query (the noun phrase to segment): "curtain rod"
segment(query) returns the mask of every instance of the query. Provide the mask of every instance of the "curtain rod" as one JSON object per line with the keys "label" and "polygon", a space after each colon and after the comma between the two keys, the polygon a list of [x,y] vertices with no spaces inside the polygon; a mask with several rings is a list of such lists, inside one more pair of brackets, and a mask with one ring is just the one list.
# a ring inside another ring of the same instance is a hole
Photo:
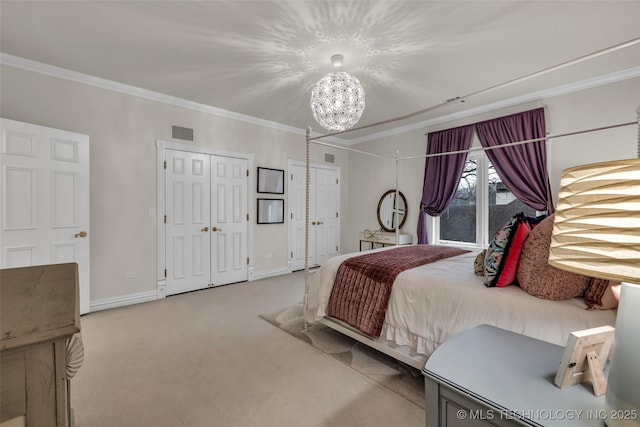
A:
{"label": "curtain rod", "polygon": [[385,120],[370,124],[349,129],[338,132],[331,133],[310,138],[309,142],[314,142],[325,137],[341,135],[346,133],[404,120],[435,110],[455,102],[462,103],[468,98],[515,84],[551,72],[591,59],[629,47],[634,45],[640,43],[640,37],[634,39],[567,61],[505,82],[462,96],[458,96],[419,111],[402,116]]}
{"label": "curtain rod", "polygon": [[[338,145],[320,141],[313,141],[310,137],[309,142],[315,144],[329,147],[353,152],[367,155],[381,158],[390,159],[394,159],[395,157],[364,151],[355,149],[348,147]],[[311,128],[307,126],[307,132],[311,133]]]}
{"label": "curtain rod", "polygon": [[392,160],[409,160],[418,159],[456,154],[460,154],[478,151],[483,151],[497,149],[512,146],[525,144],[539,141],[576,135],[586,133],[605,130],[633,125],[638,125],[638,149],[640,158],[640,106],[639,108],[639,117],[638,121],[622,123],[594,128],[554,135],[548,135],[543,137],[525,140],[489,147],[474,147],[464,150],[453,151],[414,156],[401,157],[385,155],[358,150],[346,147],[319,141],[308,141],[311,143],[330,147],[381,158]]}
{"label": "curtain rod", "polygon": [[519,145],[551,139],[599,131],[638,124],[635,121],[633,122],[628,122],[583,130],[554,135],[547,135],[543,137],[536,138],[508,143],[495,146],[483,147],[473,147],[466,150],[451,151],[447,152],[435,153],[417,156],[402,157],[397,160],[404,160],[417,159],[442,156],[456,154],[461,154],[478,151],[485,151]]}

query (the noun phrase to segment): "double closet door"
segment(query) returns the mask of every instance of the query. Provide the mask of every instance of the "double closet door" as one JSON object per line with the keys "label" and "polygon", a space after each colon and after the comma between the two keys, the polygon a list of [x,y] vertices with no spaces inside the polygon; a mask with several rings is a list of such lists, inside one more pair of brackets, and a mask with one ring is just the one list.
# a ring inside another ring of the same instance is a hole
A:
{"label": "double closet door", "polygon": [[248,159],[237,158],[167,149],[165,153],[165,214],[166,258],[165,262],[166,294],[170,295],[247,280],[248,266]]}
{"label": "double closet door", "polygon": [[[339,177],[339,168],[331,166],[314,165],[310,167],[309,196],[309,266],[314,267],[322,264],[331,257],[339,253],[340,196]],[[305,237],[306,167],[304,163],[290,162],[290,193],[289,200],[290,212],[289,241],[291,270],[299,270],[304,268]]]}

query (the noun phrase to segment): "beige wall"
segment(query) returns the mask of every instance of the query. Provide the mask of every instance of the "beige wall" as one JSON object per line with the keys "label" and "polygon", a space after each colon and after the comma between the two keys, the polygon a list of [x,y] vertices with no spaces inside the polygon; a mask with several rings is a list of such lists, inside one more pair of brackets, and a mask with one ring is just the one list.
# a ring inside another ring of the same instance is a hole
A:
{"label": "beige wall", "polygon": [[[157,220],[148,217],[148,210],[157,206],[156,140],[170,141],[171,125],[194,128],[195,145],[220,150],[254,154],[254,176],[256,166],[287,169],[287,159],[303,161],[305,154],[304,135],[234,120],[66,80],[3,66],[0,77],[0,115],[7,118],[87,134],[91,137],[91,298],[95,301],[154,291],[156,286],[157,252]],[[636,120],[636,109],[640,103],[640,79],[636,78],[541,101],[362,143],[353,148],[402,157],[423,155],[426,148],[425,132],[457,126],[540,106],[546,106],[547,128],[551,135]],[[382,159],[316,145],[311,148],[311,162],[324,163],[324,153],[335,154],[335,165],[341,167],[342,253],[358,250],[360,230],[379,228],[376,216],[377,202],[383,192],[395,187],[395,161]],[[549,144],[551,184],[556,194],[561,171],[567,166],[636,156],[636,127],[630,127],[553,140]],[[285,269],[287,265],[288,239],[287,223],[279,225],[257,225],[252,221],[254,239],[252,264],[256,273]],[[406,195],[410,211],[403,231],[415,235],[425,159],[400,161],[398,172],[399,187]],[[250,196],[256,202],[255,181],[251,181]],[[124,279],[124,272],[137,272],[136,279]],[[267,253],[276,253],[276,258],[268,259]]]}
{"label": "beige wall", "polygon": [[[148,217],[149,209],[157,206],[156,140],[171,142],[185,142],[171,139],[171,125],[194,128],[194,145],[220,150],[242,153],[253,153],[253,176],[249,190],[255,207],[256,192],[255,173],[257,166],[287,170],[287,159],[305,161],[305,140],[303,130],[298,134],[230,119],[49,76],[4,66],[1,70],[0,116],[7,118],[90,135],[91,241],[91,301],[123,297],[156,290],[157,276],[157,219]],[[287,224],[256,225],[254,212],[250,212],[254,238],[252,266],[257,273],[287,269],[288,240]],[[335,165],[345,169],[349,156],[342,150],[323,148],[312,153],[311,162],[324,163],[324,153],[335,154]],[[136,279],[124,279],[124,272],[136,272]],[[341,206],[346,204],[346,191],[342,191]],[[267,253],[275,253],[277,258],[267,258]]]}
{"label": "beige wall", "polygon": [[[616,124],[636,121],[636,110],[640,105],[640,77],[537,101],[505,109],[432,126],[428,128],[357,144],[353,148],[370,151],[393,156],[398,151],[400,157],[423,155],[426,151],[426,133],[485,120],[539,107],[545,106],[547,130],[550,135],[555,135]],[[343,229],[343,250],[347,252],[357,250],[359,230],[379,228],[376,216],[376,210],[379,197],[388,189],[394,188],[395,162],[377,159],[366,155],[351,153],[349,160],[349,206],[346,225]],[[637,152],[637,126],[626,127],[554,139],[548,142],[549,170],[553,195],[557,194],[561,173],[565,168],[582,164],[635,157]],[[410,211],[407,222],[401,231],[412,234],[415,243],[419,204],[422,192],[422,183],[424,172],[424,159],[399,161],[399,188],[407,198]]]}

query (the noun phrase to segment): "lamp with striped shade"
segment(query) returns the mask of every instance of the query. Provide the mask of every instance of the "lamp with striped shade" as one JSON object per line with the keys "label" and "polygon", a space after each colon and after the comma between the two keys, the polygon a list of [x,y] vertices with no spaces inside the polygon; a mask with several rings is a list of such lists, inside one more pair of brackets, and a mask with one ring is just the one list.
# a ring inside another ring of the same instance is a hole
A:
{"label": "lamp with striped shade", "polygon": [[[609,417],[605,422],[610,426],[640,426],[640,333],[640,158],[579,166],[565,170],[561,180],[548,263],[558,268],[593,277],[623,282],[617,316],[614,346],[608,374],[607,404],[613,417]],[[625,413],[636,413],[635,417],[614,417]]]}

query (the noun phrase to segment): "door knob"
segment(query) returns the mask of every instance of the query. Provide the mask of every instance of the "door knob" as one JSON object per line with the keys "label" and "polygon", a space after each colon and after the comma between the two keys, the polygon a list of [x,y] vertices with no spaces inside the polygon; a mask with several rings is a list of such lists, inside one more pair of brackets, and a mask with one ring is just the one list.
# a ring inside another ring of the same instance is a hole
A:
{"label": "door knob", "polygon": [[316,225],[316,222],[314,221],[313,220],[312,225]]}
{"label": "door knob", "polygon": [[203,229],[200,230],[203,232],[208,232],[209,230],[209,228],[205,226]]}
{"label": "door knob", "polygon": [[81,231],[73,236],[76,238],[83,238],[87,236],[87,232],[85,231]]}
{"label": "door knob", "polygon": [[212,226],[212,231],[214,232],[218,231],[222,231],[222,228],[219,228],[215,226],[213,228]]}

